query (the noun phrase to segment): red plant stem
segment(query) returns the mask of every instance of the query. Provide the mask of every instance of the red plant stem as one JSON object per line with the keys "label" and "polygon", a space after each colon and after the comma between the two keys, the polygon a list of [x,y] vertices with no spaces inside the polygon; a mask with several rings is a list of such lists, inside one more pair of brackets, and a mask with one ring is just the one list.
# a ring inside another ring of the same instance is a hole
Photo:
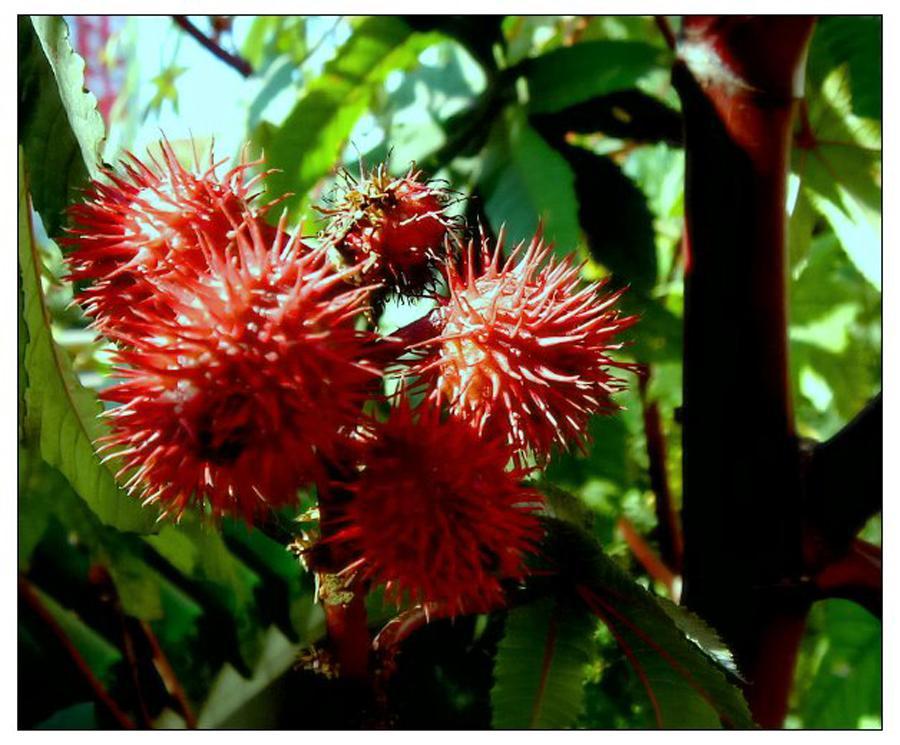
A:
{"label": "red plant stem", "polygon": [[631,522],[623,516],[618,519],[617,526],[635,558],[638,560],[650,577],[666,586],[671,598],[675,599],[675,574],[653,550],[636,530]]}
{"label": "red plant stem", "polygon": [[123,729],[135,729],[135,724],[125,712],[123,712],[91,669],[89,665],[50,612],[46,608],[31,584],[26,578],[19,576],[18,583],[19,595],[47,626],[66,651],[79,672],[89,685],[98,701],[103,704]]}
{"label": "red plant stem", "polygon": [[657,26],[665,40],[667,45],[670,49],[674,50],[676,46],[676,39],[670,23],[667,17],[663,15],[655,15],[654,19]]}
{"label": "red plant stem", "polygon": [[883,401],[880,393],[849,423],[828,441],[815,445],[808,454],[808,463],[805,475],[807,491],[807,532],[805,554],[807,564],[818,569],[829,561],[843,557],[856,535],[869,519],[881,510],[883,485],[882,476],[882,443]]}
{"label": "red plant stem", "polygon": [[685,205],[684,494],[684,602],[718,629],[732,649],[749,682],[746,692],[756,721],[763,727],[780,727],[786,712],[796,650],[809,603],[772,590],[802,572],[802,542],[800,470],[790,394],[787,358],[786,189],[794,107],[801,90],[806,50],[814,21],[809,17],[730,17],[686,17],[673,78],[684,108],[686,166]]}
{"label": "red plant stem", "polygon": [[649,372],[639,378],[639,389],[641,398],[651,486],[655,495],[655,504],[658,527],[658,538],[663,562],[676,573],[681,573],[683,556],[683,542],[679,515],[673,504],[666,467],[667,460],[666,443],[658,401],[648,401],[647,391]]}
{"label": "red plant stem", "polygon": [[[369,680],[371,644],[365,602],[366,589],[363,583],[351,581],[345,589],[352,597],[346,602],[338,602],[337,598],[324,597],[323,602],[327,634],[338,665],[338,673],[343,678],[365,681]],[[321,543],[328,551],[324,574],[335,572],[351,563],[352,557],[345,555],[338,544],[329,541],[339,530],[343,503],[352,496],[341,488],[320,489],[319,500]]]}
{"label": "red plant stem", "polygon": [[843,557],[830,563],[817,574],[814,581],[820,597],[842,598],[852,600],[865,608],[878,618],[882,617],[882,571],[881,548],[857,538]]}
{"label": "red plant stem", "polygon": [[357,590],[347,604],[325,603],[324,608],[327,632],[337,658],[339,675],[343,678],[366,680],[369,675],[370,644],[364,593]]}
{"label": "red plant stem", "polygon": [[142,728],[152,730],[153,722],[146,704],[145,693],[140,679],[139,664],[132,635],[126,618],[117,599],[116,603],[120,622],[124,653],[127,661],[138,705],[139,720]]}
{"label": "red plant stem", "polygon": [[225,50],[214,41],[201,32],[185,15],[173,15],[173,19],[176,24],[216,57],[224,62],[240,73],[245,78],[250,76],[253,72],[252,68],[246,60]]}
{"label": "red plant stem", "polygon": [[167,656],[161,646],[157,637],[149,623],[141,620],[141,628],[152,649],[154,665],[169,694],[173,697],[178,704],[184,718],[186,726],[190,729],[196,729],[198,725],[197,719],[190,704],[187,696]]}

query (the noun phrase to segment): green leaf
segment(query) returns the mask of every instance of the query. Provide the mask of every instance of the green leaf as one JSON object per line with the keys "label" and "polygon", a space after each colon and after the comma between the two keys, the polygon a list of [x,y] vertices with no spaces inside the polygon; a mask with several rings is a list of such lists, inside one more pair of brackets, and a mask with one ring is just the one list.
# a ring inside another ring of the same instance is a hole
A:
{"label": "green leaf", "polygon": [[647,292],[655,286],[657,275],[657,258],[652,215],[643,192],[610,158],[597,155],[583,148],[563,145],[559,148],[573,170],[579,207],[579,217],[592,257],[612,272],[617,285],[631,285],[637,292]]}
{"label": "green leaf", "polygon": [[533,237],[541,220],[545,239],[554,243],[560,256],[572,253],[579,241],[578,203],[574,185],[574,174],[564,158],[557,152],[530,126],[521,110],[513,107],[497,120],[488,143],[483,172],[479,182],[479,189],[485,200],[484,208],[495,232],[505,225],[508,240],[513,244]]}
{"label": "green leaf", "polygon": [[20,571],[27,572],[34,551],[48,527],[51,517],[51,511],[48,507],[49,496],[59,490],[70,489],[69,485],[56,469],[49,468],[40,457],[31,449],[20,446],[18,452],[18,564]]}
{"label": "green leaf", "polygon": [[880,319],[881,303],[880,293],[870,286],[843,250],[833,234],[827,231],[809,242],[806,261],[791,287],[790,300],[790,318],[792,327],[811,324],[832,314],[839,305],[856,305],[863,318],[874,320]]}
{"label": "green leaf", "polygon": [[65,633],[68,638],[97,677],[107,686],[112,680],[113,667],[122,660],[122,653],[103,636],[86,624],[71,610],[63,606],[39,588],[33,587],[34,592]]}
{"label": "green leaf", "polygon": [[881,120],[882,113],[882,19],[877,16],[823,16],[817,19],[808,66],[812,77],[821,69],[829,69],[847,63],[853,111],[857,116]]}
{"label": "green leaf", "polygon": [[51,521],[58,521],[68,535],[73,536],[90,550],[91,563],[99,563],[107,568],[116,587],[124,612],[141,620],[156,620],[163,616],[161,593],[162,578],[142,561],[139,545],[132,543],[137,538],[103,525],[91,509],[75,492],[58,470],[50,466],[31,449],[20,448],[20,471],[24,472],[19,489],[19,562],[21,571],[27,570],[31,556]]}
{"label": "green leaf", "polygon": [[269,628],[263,643],[263,651],[250,677],[243,677],[229,665],[224,666],[213,684],[208,697],[198,715],[198,727],[203,728],[218,728],[244,704],[260,693],[270,684],[290,669],[294,664],[301,647],[292,643],[275,628]]}
{"label": "green leaf", "polygon": [[[877,392],[881,386],[880,367],[880,348],[867,345],[858,339],[849,336],[845,347],[838,353],[816,344],[792,338],[791,347],[792,379],[799,384],[801,371],[807,366],[816,372],[828,385],[834,396],[832,407],[845,423],[852,419]],[[825,438],[835,432],[826,432],[819,435]]]}
{"label": "green leaf", "polygon": [[824,619],[821,642],[824,649],[812,681],[801,695],[797,711],[801,718],[803,727],[814,729],[834,729],[857,728],[865,725],[879,727],[882,714],[882,622],[856,604],[846,600],[828,600],[823,603]]}
{"label": "green leaf", "polygon": [[800,190],[790,215],[788,226],[788,235],[787,240],[789,252],[790,265],[792,269],[798,266],[802,261],[808,257],[812,242],[813,233],[816,226],[816,214],[805,190]]}
{"label": "green leaf", "polygon": [[622,417],[598,415],[591,418],[588,425],[590,441],[586,454],[575,451],[561,452],[554,455],[546,471],[546,477],[549,481],[575,489],[593,477],[609,481],[624,490],[630,482],[633,475],[629,472],[628,453],[628,433]]}
{"label": "green leaf", "polygon": [[[804,125],[793,155],[793,168],[800,178],[812,205],[826,220],[839,238],[844,249],[863,275],[878,289],[881,285],[881,126],[878,120],[857,116],[850,77],[850,65],[842,59],[831,59],[816,52],[815,36],[809,67],[807,99],[808,110],[801,120]],[[868,52],[875,60],[874,50]]]}
{"label": "green leaf", "polygon": [[89,175],[95,175],[100,164],[105,135],[103,121],[96,108],[96,97],[84,90],[83,61],[72,49],[65,20],[58,16],[18,16],[19,88],[19,141],[33,170],[31,188],[35,207],[42,216],[48,235],[54,236],[60,228],[63,211],[73,194],[73,190],[84,185]]}
{"label": "green leaf", "polygon": [[731,727],[749,728],[754,726],[746,703],[740,691],[728,681],[718,662],[725,656],[716,642],[708,650],[699,646],[715,637],[710,631],[699,635],[697,624],[691,624],[688,638],[679,626],[687,623],[682,617],[678,624],[650,593],[630,578],[588,535],[571,525],[550,519],[544,555],[559,569],[561,577],[604,623],[622,648],[647,694],[657,725],[670,728],[706,728],[720,726],[720,718]]}
{"label": "green leaf", "polygon": [[553,112],[598,96],[634,87],[639,79],[653,70],[664,65],[666,54],[657,47],[640,41],[608,40],[596,40],[559,48],[525,63],[525,72],[529,85],[531,113]]}
{"label": "green leaf", "polygon": [[666,598],[656,598],[659,605],[673,621],[686,637],[696,644],[699,648],[717,664],[736,678],[742,678],[735,662],[733,655],[716,631],[698,616],[682,606],[676,605]]}
{"label": "green leaf", "polygon": [[295,217],[307,204],[308,192],[320,179],[333,171],[355,123],[367,109],[374,91],[391,70],[415,65],[419,52],[432,43],[433,38],[426,35],[413,35],[409,25],[394,16],[369,17],[359,24],[333,60],[326,65],[323,74],[313,82],[279,129],[258,143],[264,146],[268,165],[281,171],[270,174],[267,182],[269,190],[275,195],[294,194],[286,203]]}
{"label": "green leaf", "polygon": [[639,315],[639,322],[627,332],[628,343],[620,353],[639,362],[667,362],[681,359],[683,344],[683,320],[657,299],[634,292],[625,292],[619,302],[619,308],[624,315]]}
{"label": "green leaf", "polygon": [[545,597],[534,603],[511,610],[507,615],[505,633],[498,646],[491,697],[493,712],[493,728],[539,728],[550,729],[570,727],[581,713],[584,703],[584,672],[590,657],[595,620],[583,609]]}
{"label": "green leaf", "polygon": [[105,524],[123,531],[148,532],[154,528],[154,511],[142,509],[138,500],[130,498],[120,491],[109,468],[101,464],[91,444],[104,434],[104,427],[98,417],[103,409],[94,394],[82,386],[73,370],[71,360],[52,338],[50,317],[45,302],[41,281],[41,264],[33,233],[24,156],[20,156],[19,181],[19,220],[18,253],[23,285],[24,313],[29,339],[25,352],[25,370],[28,382],[25,398],[26,411],[24,427],[24,438],[39,447],[42,457],[63,474],[75,490]]}
{"label": "green leaf", "polygon": [[98,726],[96,714],[96,705],[92,702],[83,702],[58,711],[39,724],[35,725],[35,729],[58,730],[98,730]]}
{"label": "green leaf", "polygon": [[403,17],[414,29],[421,31],[430,31],[437,30],[459,42],[487,70],[495,70],[497,65],[494,55],[494,46],[503,44],[503,37],[501,27],[503,16],[463,16],[441,15],[426,16],[422,15],[411,15]]}
{"label": "green leaf", "polygon": [[195,589],[214,607],[210,609],[223,621],[227,620],[231,627],[221,630],[226,635],[233,634],[234,649],[227,650],[230,658],[244,673],[248,674],[259,651],[259,636],[260,628],[253,590],[260,584],[260,578],[228,550],[221,535],[209,525],[203,524],[195,515],[185,515],[178,526],[166,525],[158,535],[146,537],[146,541],[164,558],[190,580]]}
{"label": "green leaf", "polygon": [[262,581],[257,593],[260,609],[263,614],[263,621],[274,623],[294,642],[305,633],[310,609],[310,598],[313,593],[312,578],[307,576],[300,561],[286,546],[271,539],[259,530],[250,528],[242,521],[227,519],[222,524],[223,534],[231,551],[241,558],[253,571],[260,575]]}

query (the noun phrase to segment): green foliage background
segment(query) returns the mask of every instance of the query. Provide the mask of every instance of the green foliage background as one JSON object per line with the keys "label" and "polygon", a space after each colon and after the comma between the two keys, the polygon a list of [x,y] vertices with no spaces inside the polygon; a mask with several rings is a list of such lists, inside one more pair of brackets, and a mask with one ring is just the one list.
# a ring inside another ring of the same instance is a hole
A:
{"label": "green foliage background", "polygon": [[[642,410],[654,400],[660,408],[668,449],[667,471],[676,502],[680,497],[680,442],[683,170],[678,100],[668,80],[672,56],[651,17],[336,18],[324,35],[302,17],[245,18],[237,50],[253,67],[242,138],[266,153],[270,197],[293,193],[285,203],[293,221],[316,228],[312,205],[330,190],[337,167],[385,161],[399,174],[413,161],[469,197],[468,216],[515,241],[531,236],[540,222],[559,253],[574,253],[585,261],[584,276],[629,286],[625,309],[643,316],[622,356],[650,365],[651,379],[643,401],[636,382],[620,398],[621,414],[592,421],[593,446],[587,454],[557,456],[544,475],[554,515],[580,531],[568,545],[593,535],[577,562],[592,587],[621,589],[625,621],[593,618],[561,590],[525,598],[509,613],[431,624],[405,643],[386,695],[391,702],[381,723],[405,727],[645,727],[655,725],[651,706],[616,639],[626,636],[655,688],[666,726],[705,727],[745,716],[727,651],[703,622],[653,598],[670,594],[635,560],[619,528],[622,517],[656,547],[657,529]],[[158,673],[161,655],[146,645],[155,638],[202,727],[340,727],[373,724],[353,709],[353,696],[309,662],[325,630],[312,578],[278,539],[227,520],[217,532],[188,515],[178,525],[157,523],[115,484],[113,464],[100,465],[90,442],[103,432],[95,390],[107,383],[109,349],[92,335],[71,298],[58,245],[63,210],[101,158],[111,162],[183,94],[179,52],[152,81],[157,89],[145,111],[140,111],[141,75],[130,69],[108,140],[62,18],[19,19],[19,302],[19,571],[97,678],[124,710],[162,727],[185,726],[185,714]],[[810,52],[804,112],[816,144],[795,147],[790,188],[791,369],[799,434],[823,440],[838,430],[881,388],[881,26],[879,18],[820,19]],[[868,728],[881,725],[881,622],[850,602],[829,601],[815,606],[804,642],[788,726]],[[20,727],[77,728],[112,724],[44,619],[22,604],[19,621]],[[687,667],[714,690],[712,706],[665,663],[646,640],[670,639]],[[380,321],[387,332],[422,313],[422,307],[389,305]],[[278,520],[283,535],[296,535],[307,525],[288,513]],[[185,129],[166,133],[186,158],[192,149]],[[119,41],[125,49],[148,19],[133,18]],[[880,520],[866,527],[864,537],[880,545]],[[370,601],[372,619],[389,617],[376,596]],[[735,427],[740,427],[740,391],[735,390]]]}

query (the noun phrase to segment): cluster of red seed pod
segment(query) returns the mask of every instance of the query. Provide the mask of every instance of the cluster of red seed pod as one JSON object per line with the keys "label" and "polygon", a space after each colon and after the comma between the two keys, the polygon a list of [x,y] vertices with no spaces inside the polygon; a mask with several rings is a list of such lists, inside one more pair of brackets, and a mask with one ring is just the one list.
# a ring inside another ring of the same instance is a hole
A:
{"label": "cluster of red seed pod", "polygon": [[[211,156],[207,169],[185,169],[164,141],[160,160],[133,157],[89,188],[86,201],[72,208],[68,259],[72,278],[84,284],[78,298],[97,329],[117,344],[117,382],[104,391],[111,428],[101,445],[127,490],[177,518],[191,505],[217,515],[238,514],[252,523],[271,509],[295,504],[300,487],[316,484],[322,500],[339,489],[343,495],[337,526],[323,541],[340,548],[349,574],[386,587],[389,595],[458,613],[489,609],[503,598],[503,581],[521,579],[540,540],[539,494],[526,483],[529,455],[542,463],[554,449],[582,445],[589,416],[616,408],[610,396],[623,385],[609,370],[622,365],[608,355],[620,346],[616,334],[634,322],[614,309],[617,293],[601,296],[596,285],[582,285],[570,259],[555,260],[539,237],[503,257],[502,239],[492,248],[483,236],[465,247],[459,222],[448,215],[451,195],[413,170],[395,179],[382,168],[349,181],[341,197],[323,211],[328,221],[315,245],[287,232],[284,218],[273,228],[253,192],[266,175],[248,176],[260,164],[243,161],[220,177]],[[395,338],[380,338],[370,327],[371,308],[387,295],[435,297],[436,310]],[[365,402],[383,398],[383,379],[398,370],[410,389],[426,393],[417,408],[403,397],[384,421],[370,414]]]}

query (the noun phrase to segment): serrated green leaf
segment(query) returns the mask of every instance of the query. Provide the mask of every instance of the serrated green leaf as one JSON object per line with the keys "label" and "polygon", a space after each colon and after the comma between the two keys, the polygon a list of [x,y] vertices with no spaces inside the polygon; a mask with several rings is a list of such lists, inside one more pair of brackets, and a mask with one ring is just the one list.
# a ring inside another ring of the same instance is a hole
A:
{"label": "serrated green leaf", "polygon": [[660,606],[673,621],[687,638],[693,642],[708,656],[731,675],[737,678],[742,677],[738,669],[731,651],[722,640],[718,633],[701,618],[684,607],[676,605],[667,599],[661,597],[656,599]]}
{"label": "serrated green leaf", "polygon": [[25,354],[25,368],[28,384],[25,396],[24,438],[38,447],[43,459],[60,471],[103,523],[124,531],[147,532],[153,529],[155,516],[152,510],[143,510],[138,500],[127,497],[118,487],[109,468],[101,464],[92,446],[105,431],[99,417],[102,407],[92,392],[82,386],[73,370],[71,360],[53,339],[41,282],[41,265],[33,233],[24,156],[20,156],[19,181],[19,219],[18,254],[23,283],[24,313],[29,339]]}
{"label": "serrated green leaf", "polygon": [[415,64],[419,53],[435,39],[426,35],[413,35],[410,26],[397,17],[382,16],[367,18],[359,24],[333,60],[327,64],[320,78],[312,82],[289,116],[271,137],[259,142],[264,147],[268,165],[281,171],[272,173],[267,180],[268,189],[275,195],[294,193],[286,203],[294,216],[301,214],[308,203],[308,191],[322,178],[332,172],[355,123],[366,110],[377,85],[381,83],[390,71]]}
{"label": "serrated green leaf", "polygon": [[54,236],[59,230],[63,211],[73,194],[73,190],[84,185],[89,175],[95,175],[100,164],[105,133],[102,119],[96,108],[96,97],[84,90],[83,60],[71,47],[66,22],[60,16],[18,16],[19,86],[19,141],[32,168],[31,190],[35,207],[42,216],[48,235]]}
{"label": "serrated green leaf", "polygon": [[556,49],[526,62],[525,70],[529,85],[530,100],[529,107],[533,113],[553,112],[601,95],[634,87],[639,79],[665,62],[666,54],[658,47],[639,41],[609,40],[594,40]]}
{"label": "serrated green leaf", "polygon": [[646,691],[659,726],[666,727],[708,728],[720,726],[720,718],[734,728],[749,728],[754,726],[746,703],[740,691],[727,680],[724,673],[694,641],[689,639],[650,593],[631,579],[588,535],[571,525],[549,519],[545,555],[559,569],[563,582],[572,583],[573,590],[604,623],[619,643]]}
{"label": "serrated green leaf", "polygon": [[301,647],[291,642],[273,627],[268,630],[263,645],[263,650],[251,676],[243,677],[229,665],[225,665],[217,677],[198,716],[198,726],[202,728],[220,728],[228,718],[244,704],[261,692],[271,683],[291,668]]}
{"label": "serrated green leaf", "polygon": [[514,108],[507,111],[495,124],[488,142],[483,173],[479,180],[479,190],[484,198],[484,207],[492,227],[497,231],[505,225],[508,240],[512,244],[533,238],[541,220],[545,239],[554,243],[558,253],[564,255],[572,253],[579,241],[578,203],[574,185],[574,174],[566,161],[530,126],[521,110]]}
{"label": "serrated green leaf", "polygon": [[571,727],[583,709],[585,667],[589,661],[595,621],[584,609],[558,602],[554,598],[546,597],[534,603],[511,610],[507,615],[505,633],[498,646],[491,699],[493,713],[492,724],[495,729],[536,728],[548,729]]}

